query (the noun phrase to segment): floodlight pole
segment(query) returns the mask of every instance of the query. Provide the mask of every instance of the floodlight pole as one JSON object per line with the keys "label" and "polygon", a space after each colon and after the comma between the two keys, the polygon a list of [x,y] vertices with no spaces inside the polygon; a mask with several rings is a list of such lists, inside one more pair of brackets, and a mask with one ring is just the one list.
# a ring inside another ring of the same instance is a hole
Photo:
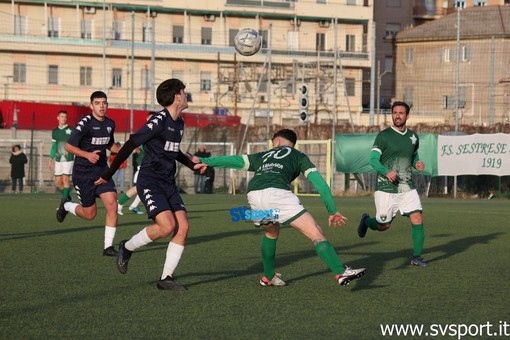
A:
{"label": "floodlight pole", "polygon": [[270,121],[271,99],[271,80],[272,58],[271,52],[272,46],[272,23],[269,24],[268,41],[268,57],[267,80],[267,105],[266,128],[266,140],[269,140],[270,136]]}

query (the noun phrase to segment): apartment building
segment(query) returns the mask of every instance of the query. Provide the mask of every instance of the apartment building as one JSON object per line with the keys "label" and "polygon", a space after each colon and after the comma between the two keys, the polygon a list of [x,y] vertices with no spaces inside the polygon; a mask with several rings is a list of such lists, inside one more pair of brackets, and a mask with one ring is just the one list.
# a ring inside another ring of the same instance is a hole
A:
{"label": "apartment building", "polygon": [[[38,103],[87,104],[90,93],[99,88],[107,92],[111,107],[148,110],[159,107],[155,99],[155,88],[162,81],[171,77],[181,78],[186,84],[190,102],[189,113],[240,115],[242,123],[260,124],[270,123],[291,126],[301,123],[298,113],[299,90],[302,83],[308,85],[310,122],[325,123],[335,120],[349,120],[357,124],[367,124],[362,114],[363,76],[371,68],[370,33],[374,10],[373,0],[289,1],[224,0],[116,1],[0,0],[0,81],[4,87],[3,100],[28,101]],[[236,33],[244,27],[255,28],[264,38],[260,53],[250,57],[244,57],[234,52],[233,44]]]}
{"label": "apartment building", "polygon": [[[375,58],[376,76],[379,95],[375,96],[379,99],[379,107],[383,109],[388,108],[396,94],[396,85],[399,80],[395,78],[394,65],[396,61],[395,56],[395,49],[394,38],[397,32],[435,20],[456,12],[457,9],[498,5],[506,5],[510,4],[510,0],[416,0],[412,1],[404,0],[382,0],[374,2],[374,19],[376,30]],[[369,96],[366,96],[364,100],[365,108],[368,104]]]}
{"label": "apartment building", "polygon": [[510,21],[510,6],[495,5],[477,8],[473,7],[460,10],[441,18],[416,27],[399,32],[395,37],[396,51],[396,96],[412,104],[414,118],[421,122],[492,126],[496,124],[510,124],[510,31],[508,25]]}

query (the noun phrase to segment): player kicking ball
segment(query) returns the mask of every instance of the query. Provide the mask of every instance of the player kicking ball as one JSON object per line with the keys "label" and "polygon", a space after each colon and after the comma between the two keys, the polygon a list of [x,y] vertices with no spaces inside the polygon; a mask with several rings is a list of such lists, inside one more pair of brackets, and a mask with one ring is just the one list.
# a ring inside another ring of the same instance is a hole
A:
{"label": "player kicking ball", "polygon": [[262,228],[265,232],[261,245],[261,252],[264,274],[259,282],[261,286],[282,286],[286,285],[280,274],[275,272],[275,261],[276,247],[281,224],[288,224],[310,240],[319,258],[327,265],[334,275],[336,282],[341,285],[347,285],[353,280],[362,278],[366,272],[365,268],[354,269],[343,265],[340,259],[312,215],[306,210],[297,197],[290,189],[290,183],[302,173],[312,184],[319,193],[329,213],[328,226],[342,227],[347,223],[347,218],[337,211],[330,189],[314,165],[306,155],[294,148],[297,140],[296,133],[289,129],[284,129],[275,133],[272,139],[273,149],[256,154],[233,156],[222,156],[202,158],[192,158],[194,162],[201,162],[214,167],[239,169],[254,171],[254,175],[248,184],[247,197],[252,210],[262,210],[279,209],[278,219],[269,219],[255,220],[255,225]]}

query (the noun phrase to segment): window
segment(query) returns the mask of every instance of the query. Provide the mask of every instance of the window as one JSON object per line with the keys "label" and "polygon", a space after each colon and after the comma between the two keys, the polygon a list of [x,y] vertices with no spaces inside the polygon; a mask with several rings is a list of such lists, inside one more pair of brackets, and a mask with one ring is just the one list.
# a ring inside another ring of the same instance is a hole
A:
{"label": "window", "polygon": [[15,15],[14,18],[14,35],[24,36],[27,32],[27,17],[25,16]]}
{"label": "window", "polygon": [[[152,31],[152,27],[151,23],[144,23],[142,29],[142,41],[145,42],[152,42],[153,35]],[[181,42],[182,44],[182,41]]]}
{"label": "window", "polygon": [[235,44],[235,37],[239,31],[239,29],[229,29],[229,46],[234,46]]}
{"label": "window", "polygon": [[150,89],[153,82],[152,79],[152,74],[151,70],[146,67],[141,70],[141,88],[144,89]]}
{"label": "window", "polygon": [[321,4],[325,4],[328,2],[325,0],[316,0],[316,3]]}
{"label": "window", "polygon": [[445,62],[452,62],[452,49],[450,48],[445,48],[444,47],[442,55],[443,53],[442,60]]}
{"label": "window", "polygon": [[325,51],[325,33],[316,33],[316,51]]}
{"label": "window", "polygon": [[397,23],[388,23],[386,24],[385,37],[392,37],[396,35],[396,33],[400,31],[401,29],[401,24]]}
{"label": "window", "polygon": [[268,46],[268,30],[259,30],[259,33],[262,39],[262,43],[261,48],[267,48]]}
{"label": "window", "polygon": [[13,82],[16,83],[26,83],[26,64],[18,63],[14,63],[13,74]]}
{"label": "window", "polygon": [[288,48],[289,50],[294,51],[298,50],[299,42],[299,35],[297,31],[288,31],[288,36],[287,40]]}
{"label": "window", "polygon": [[345,89],[347,96],[355,96],[355,79],[353,78],[345,78]]}
{"label": "window", "polygon": [[470,48],[467,46],[461,46],[461,61],[470,61],[471,59],[470,52]]}
{"label": "window", "polygon": [[210,91],[211,89],[211,73],[209,72],[201,72],[200,87],[200,91]]}
{"label": "window", "polygon": [[388,72],[392,72],[393,70],[393,57],[391,56],[386,56],[384,62],[384,71]]}
{"label": "window", "polygon": [[112,69],[112,86],[113,88],[117,88],[122,87],[122,69],[117,68],[113,68],[115,69]]}
{"label": "window", "polygon": [[201,44],[204,45],[211,45],[212,43],[212,28],[208,27],[202,27],[201,30]]}
{"label": "window", "polygon": [[346,35],[346,51],[349,52],[355,52],[355,35],[348,35],[350,34]]}
{"label": "window", "polygon": [[408,65],[413,63],[414,53],[414,48],[405,48],[404,52],[405,64],[409,64]]}
{"label": "window", "polygon": [[347,0],[346,3],[348,5],[356,5],[357,1],[358,0]]}
{"label": "window", "polygon": [[59,18],[57,17],[49,17],[48,20],[48,37],[54,38],[58,38],[59,36]]}
{"label": "window", "polygon": [[411,87],[406,87],[404,91],[403,101],[407,103],[410,107],[413,103],[413,88]]}
{"label": "window", "polygon": [[173,27],[173,43],[180,44],[184,43],[183,42],[184,34],[184,28],[183,26],[175,25]]}
{"label": "window", "polygon": [[487,2],[487,0],[474,0],[474,6],[486,6]]}
{"label": "window", "polygon": [[123,38],[123,30],[124,22],[120,21],[113,21],[112,27],[113,35],[113,39],[116,40],[122,40]]}
{"label": "window", "polygon": [[92,84],[92,67],[80,67],[80,85],[83,86],[91,86]]}
{"label": "window", "polygon": [[463,0],[459,1],[455,1],[455,7],[460,8],[465,8],[465,1]]}
{"label": "window", "polygon": [[[467,92],[467,87],[465,86],[459,86],[459,94],[458,107],[460,108],[464,108],[466,104]],[[443,109],[456,109],[455,96],[450,96],[447,95],[443,96]]]}
{"label": "window", "polygon": [[82,19],[81,22],[81,39],[92,39],[92,21],[90,20]]}
{"label": "window", "polygon": [[48,70],[48,84],[58,84],[58,65],[49,65]]}

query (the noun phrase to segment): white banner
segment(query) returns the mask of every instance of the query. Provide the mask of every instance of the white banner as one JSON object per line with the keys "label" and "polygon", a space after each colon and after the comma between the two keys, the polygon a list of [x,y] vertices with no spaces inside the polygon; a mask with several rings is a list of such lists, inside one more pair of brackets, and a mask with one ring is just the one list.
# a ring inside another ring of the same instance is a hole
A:
{"label": "white banner", "polygon": [[462,136],[438,136],[438,175],[448,175],[452,176],[459,175],[492,175],[503,176],[510,175],[510,134],[497,133],[499,134],[477,134]]}

